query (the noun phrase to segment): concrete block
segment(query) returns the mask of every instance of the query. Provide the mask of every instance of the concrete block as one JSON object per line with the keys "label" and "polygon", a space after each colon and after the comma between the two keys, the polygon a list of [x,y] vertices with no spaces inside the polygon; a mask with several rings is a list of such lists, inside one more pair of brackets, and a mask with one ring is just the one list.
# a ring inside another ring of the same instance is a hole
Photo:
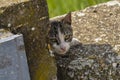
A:
{"label": "concrete block", "polygon": [[[13,34],[6,32],[8,33],[1,33],[0,31],[0,80],[30,80],[29,71],[27,63],[27,60],[24,47],[23,38],[21,34],[19,35],[11,35]],[[10,36],[5,36],[5,34],[8,35]]]}

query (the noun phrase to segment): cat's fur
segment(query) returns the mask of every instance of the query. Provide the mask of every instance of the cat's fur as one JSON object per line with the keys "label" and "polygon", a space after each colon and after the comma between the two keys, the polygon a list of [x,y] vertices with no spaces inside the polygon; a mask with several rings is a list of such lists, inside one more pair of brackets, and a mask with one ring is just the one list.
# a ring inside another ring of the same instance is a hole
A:
{"label": "cat's fur", "polygon": [[55,53],[62,55],[64,55],[69,49],[72,43],[72,45],[77,41],[74,41],[73,36],[73,32],[71,24],[71,13],[68,13],[62,20],[58,21],[52,21],[50,24],[50,29],[48,35],[48,43],[50,46],[51,47],[50,52]]}

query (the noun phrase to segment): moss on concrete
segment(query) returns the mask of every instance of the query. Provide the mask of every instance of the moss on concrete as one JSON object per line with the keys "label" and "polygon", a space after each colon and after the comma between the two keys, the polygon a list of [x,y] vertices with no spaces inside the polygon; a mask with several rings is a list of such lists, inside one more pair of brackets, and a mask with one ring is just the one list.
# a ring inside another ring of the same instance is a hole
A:
{"label": "moss on concrete", "polygon": [[[31,80],[49,80],[53,77],[55,76],[56,72],[56,67],[55,67],[53,59],[50,57],[46,48],[46,37],[48,30],[49,18],[48,14],[48,10],[46,2],[46,0],[22,0],[22,2],[20,2],[20,0],[11,1],[7,2],[9,0],[4,0],[5,2],[3,6],[1,6],[0,11],[0,27],[4,28],[5,29],[9,30],[14,33],[22,33],[24,38],[26,52],[29,66],[30,72]],[[10,6],[9,4],[10,2]],[[12,4],[13,3],[15,4]]]}

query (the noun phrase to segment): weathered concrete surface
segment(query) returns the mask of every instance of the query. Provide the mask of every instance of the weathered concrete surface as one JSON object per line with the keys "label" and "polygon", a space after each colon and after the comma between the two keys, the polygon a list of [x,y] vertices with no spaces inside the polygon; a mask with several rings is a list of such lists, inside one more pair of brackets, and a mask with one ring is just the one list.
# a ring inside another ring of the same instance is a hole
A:
{"label": "weathered concrete surface", "polygon": [[73,22],[74,36],[78,38],[82,43],[89,44],[89,43],[92,44],[92,43],[95,44],[107,44],[105,43],[110,44],[120,55],[120,2],[116,1],[112,1],[110,2],[87,8],[86,9],[82,11],[78,11],[73,13]]}
{"label": "weathered concrete surface", "polygon": [[0,0],[0,7],[10,6],[14,4],[17,4],[21,2],[30,1],[28,0],[10,0],[6,1],[4,0]]}
{"label": "weathered concrete surface", "polygon": [[[119,80],[120,78],[120,2],[116,0],[117,1],[112,1],[98,5],[90,7],[87,8],[81,11],[77,11],[72,13],[72,24],[74,33],[74,37],[79,39],[82,44],[76,45],[71,47],[70,51],[68,52],[66,56],[56,56],[56,60],[58,71],[58,80]],[[60,19],[62,17],[57,17],[57,19]]]}
{"label": "weathered concrete surface", "polygon": [[58,75],[58,80],[119,80],[120,78],[120,55],[117,54],[109,44],[81,44],[73,46],[72,46],[70,50],[69,51],[66,56],[56,56],[56,57],[58,72],[57,77]]}
{"label": "weathered concrete surface", "polygon": [[[8,2],[7,2],[8,0],[4,0],[4,6],[3,4],[0,8],[0,28],[3,28],[8,30],[14,33],[22,33],[23,35],[24,40],[25,44],[25,48],[28,61],[30,74],[31,78],[31,80],[49,80],[53,77],[55,76],[56,72],[56,67],[55,67],[53,59],[49,56],[48,51],[46,48],[46,36],[49,28],[48,25],[49,21],[48,10],[46,0],[11,0]],[[3,3],[3,0],[2,1]]]}
{"label": "weathered concrete surface", "polygon": [[13,34],[6,30],[2,29],[0,29],[0,39],[1,39],[12,36]]}
{"label": "weathered concrete surface", "polygon": [[26,55],[24,47],[23,39],[22,35],[14,35],[11,33],[7,31],[1,30],[0,28],[0,80],[30,80],[29,72],[28,67]]}

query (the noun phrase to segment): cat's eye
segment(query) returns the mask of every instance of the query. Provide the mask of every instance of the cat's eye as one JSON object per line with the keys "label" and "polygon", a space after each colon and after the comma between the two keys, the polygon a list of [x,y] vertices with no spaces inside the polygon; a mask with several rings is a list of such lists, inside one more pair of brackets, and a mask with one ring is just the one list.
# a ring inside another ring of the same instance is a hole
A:
{"label": "cat's eye", "polygon": [[65,37],[65,41],[68,41],[69,40],[71,36],[70,35],[66,35]]}

